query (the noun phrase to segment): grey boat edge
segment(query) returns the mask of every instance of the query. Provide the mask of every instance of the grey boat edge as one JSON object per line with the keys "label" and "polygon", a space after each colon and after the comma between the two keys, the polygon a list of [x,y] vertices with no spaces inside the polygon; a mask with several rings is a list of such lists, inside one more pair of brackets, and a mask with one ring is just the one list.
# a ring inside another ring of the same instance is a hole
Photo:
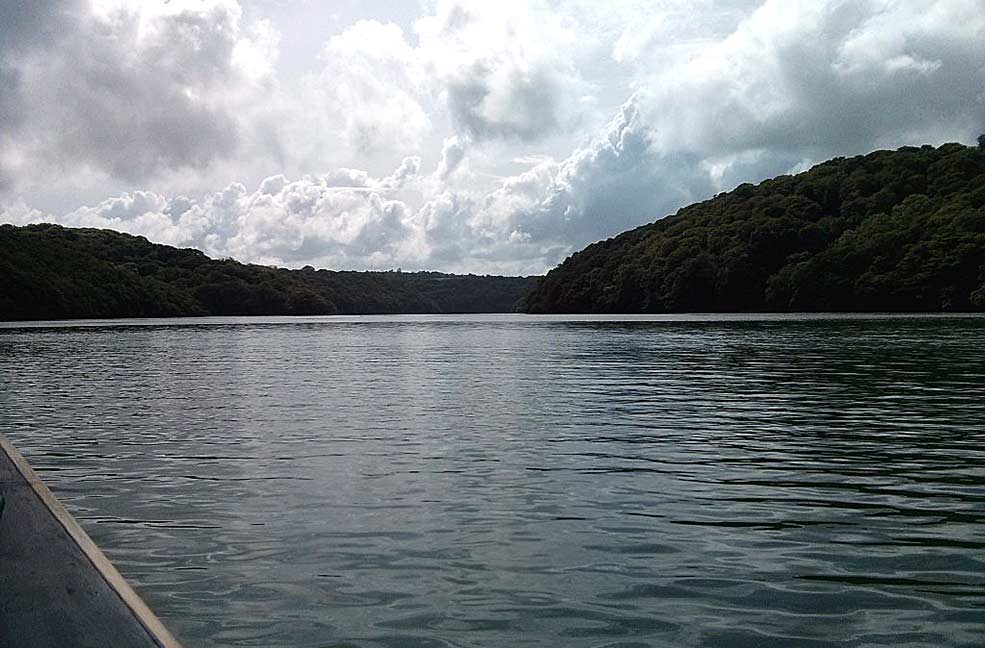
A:
{"label": "grey boat edge", "polygon": [[4,436],[0,434],[0,631],[0,645],[22,648],[53,648],[61,646],[139,648],[182,648],[177,641],[41,480],[25,459]]}

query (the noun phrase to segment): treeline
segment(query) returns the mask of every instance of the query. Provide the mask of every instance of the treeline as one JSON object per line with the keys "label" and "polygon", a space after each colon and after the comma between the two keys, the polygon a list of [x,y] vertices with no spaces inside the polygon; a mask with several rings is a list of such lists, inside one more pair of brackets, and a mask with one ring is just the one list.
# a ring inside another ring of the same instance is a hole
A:
{"label": "treeline", "polygon": [[585,248],[548,273],[524,303],[529,312],[610,312],[821,311],[952,311],[985,310],[985,141],[978,149],[956,144],[904,148],[845,159],[836,158],[799,175],[778,177],[755,186],[747,184],[709,200],[683,208],[677,214]]}
{"label": "treeline", "polygon": [[210,315],[292,315],[477,312],[509,312],[515,310],[522,297],[530,291],[538,278],[457,275],[429,272],[340,272],[312,269],[290,270],[208,258],[200,251],[150,243],[147,239],[107,230],[67,228],[48,224],[23,226],[0,225],[0,320],[195,316]]}

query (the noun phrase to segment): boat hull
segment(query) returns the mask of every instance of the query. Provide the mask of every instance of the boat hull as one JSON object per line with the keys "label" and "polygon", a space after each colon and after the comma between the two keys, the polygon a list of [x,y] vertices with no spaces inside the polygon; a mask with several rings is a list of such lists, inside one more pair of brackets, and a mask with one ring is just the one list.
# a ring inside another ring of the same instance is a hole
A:
{"label": "boat hull", "polygon": [[7,439],[0,435],[0,495],[5,499],[0,521],[0,645],[21,648],[85,647],[154,648],[180,648],[179,644],[125,581],[105,556],[41,481],[32,468]]}

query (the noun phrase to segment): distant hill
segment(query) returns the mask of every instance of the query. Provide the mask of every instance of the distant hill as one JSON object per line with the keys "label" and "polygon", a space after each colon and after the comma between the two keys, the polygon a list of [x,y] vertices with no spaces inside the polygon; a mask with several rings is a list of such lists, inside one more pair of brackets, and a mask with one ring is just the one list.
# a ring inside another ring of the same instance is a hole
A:
{"label": "distant hill", "polygon": [[539,278],[457,275],[430,272],[340,272],[312,269],[292,270],[244,264],[231,260],[212,260],[199,251],[150,243],[146,239],[108,230],[66,228],[55,225],[44,224],[19,227],[0,224],[0,320],[190,316],[207,315],[289,315],[484,312],[511,312]]}
{"label": "distant hill", "polygon": [[713,199],[686,207],[674,215],[587,247],[550,272],[524,303],[528,312],[601,312],[800,311],[952,311],[985,310],[985,141],[982,147],[972,148],[957,144],[876,152],[863,156],[833,159],[798,175],[778,177],[755,186],[746,183]]}

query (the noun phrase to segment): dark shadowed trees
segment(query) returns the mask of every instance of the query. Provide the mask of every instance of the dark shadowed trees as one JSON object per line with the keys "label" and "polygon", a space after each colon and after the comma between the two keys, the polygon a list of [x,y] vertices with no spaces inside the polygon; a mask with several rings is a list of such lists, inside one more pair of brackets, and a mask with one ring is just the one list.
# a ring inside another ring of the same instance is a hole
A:
{"label": "dark shadowed trees", "polygon": [[0,320],[218,315],[320,315],[346,313],[512,312],[538,278],[455,275],[427,272],[336,272],[308,267],[292,270],[243,264],[230,260],[212,260],[199,251],[154,244],[142,238],[107,230],[65,228],[52,224],[22,226],[0,225]]}
{"label": "dark shadowed trees", "polygon": [[783,176],[755,185],[746,184],[710,200],[683,208],[676,214],[591,246],[571,256],[546,276],[524,302],[530,312],[819,311],[894,311],[985,310],[985,149],[947,143],[940,147],[909,147],[850,158],[837,158],[795,176]]}

